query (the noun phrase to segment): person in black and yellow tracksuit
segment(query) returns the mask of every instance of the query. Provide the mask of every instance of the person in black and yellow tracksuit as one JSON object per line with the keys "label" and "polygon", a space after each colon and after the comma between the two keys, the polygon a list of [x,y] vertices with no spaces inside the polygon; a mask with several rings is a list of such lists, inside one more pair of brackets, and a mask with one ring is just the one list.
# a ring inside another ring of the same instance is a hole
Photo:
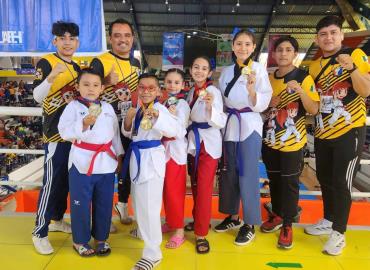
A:
{"label": "person in black and yellow tracksuit", "polygon": [[53,249],[48,239],[48,231],[60,231],[71,233],[70,224],[65,222],[62,218],[67,207],[68,183],[68,159],[71,143],[63,141],[59,134],[57,126],[61,115],[69,100],[71,100],[63,95],[69,92],[73,93],[75,84],[79,70],[79,66],[72,61],[72,56],[77,49],[79,44],[79,26],[73,23],[59,21],[53,24],[52,31],[54,36],[53,43],[57,50],[56,53],[46,55],[39,61],[36,67],[36,77],[34,81],[34,90],[33,94],[34,98],[38,103],[42,103],[43,115],[43,139],[45,151],[45,156],[43,186],[39,194],[38,207],[35,227],[33,231],[33,242],[36,249],[40,254],[49,254],[53,253]]}
{"label": "person in black and yellow tracksuit", "polygon": [[324,218],[317,223],[305,228],[305,232],[312,235],[330,234],[329,240],[324,244],[323,252],[332,255],[340,255],[345,245],[345,233],[350,211],[352,182],[357,172],[366,132],[366,112],[365,99],[370,93],[370,66],[367,55],[360,49],[353,49],[342,46],[342,41],[344,37],[342,30],[342,20],[335,16],[326,16],[317,23],[317,30],[316,41],[322,52],[322,56],[316,60],[310,65],[309,72],[315,81],[317,90],[320,95],[320,109],[317,119],[315,134],[316,175],[321,186],[324,208]]}
{"label": "person in black and yellow tracksuit", "polygon": [[278,246],[282,248],[292,248],[293,240],[292,222],[297,214],[297,210],[299,194],[299,177],[302,171],[303,165],[303,148],[307,141],[305,120],[306,112],[313,114],[317,113],[319,106],[319,97],[316,91],[314,81],[310,75],[305,71],[294,66],[293,62],[298,53],[298,44],[297,40],[290,36],[284,36],[275,41],[273,56],[278,65],[278,69],[274,73],[270,75],[270,80],[273,90],[273,96],[270,103],[269,108],[266,112],[266,119],[264,125],[264,137],[262,149],[262,156],[266,167],[269,180],[272,206],[273,213],[269,217],[269,219],[262,224],[261,231],[266,232],[272,232],[282,227],[280,233],[278,242]]}
{"label": "person in black and yellow tracksuit", "polygon": [[[109,103],[113,106],[118,118],[121,127],[128,110],[132,106],[131,93],[135,91],[138,83],[138,77],[141,71],[140,62],[130,55],[133,44],[134,36],[134,31],[132,25],[127,21],[123,19],[118,19],[109,24],[109,41],[112,46],[112,50],[101,55],[93,59],[91,66],[93,69],[101,73],[102,77],[105,78],[105,90],[102,95],[101,100]],[[118,203],[113,206],[120,218],[121,223],[126,224],[131,224],[132,220],[128,214],[128,200],[130,192],[130,179],[129,175],[124,176],[118,173]],[[123,136],[120,137],[125,150],[127,150],[131,140]],[[117,231],[112,223],[111,232]]]}

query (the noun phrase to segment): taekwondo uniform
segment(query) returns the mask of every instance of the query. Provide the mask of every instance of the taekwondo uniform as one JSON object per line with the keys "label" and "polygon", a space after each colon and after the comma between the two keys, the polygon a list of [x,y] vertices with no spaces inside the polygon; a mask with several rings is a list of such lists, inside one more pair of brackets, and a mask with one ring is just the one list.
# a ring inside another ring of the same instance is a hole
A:
{"label": "taekwondo uniform", "polygon": [[288,116],[284,124],[286,128],[286,132],[284,134],[281,138],[281,143],[283,143],[289,138],[291,134],[294,134],[296,137],[296,141],[299,142],[300,140],[301,135],[300,134],[296,127],[294,120],[292,117]]}
{"label": "taekwondo uniform", "polygon": [[[163,198],[166,217],[166,222],[171,229],[179,229],[184,227],[184,209],[186,189],[186,175],[187,153],[187,146],[186,129],[188,126],[190,112],[190,108],[187,102],[182,97],[178,96],[183,93],[180,92],[177,96],[178,100],[176,107],[176,114],[177,120],[183,131],[173,138],[166,138],[162,139],[163,144],[166,152],[166,172],[164,182]],[[168,100],[163,104],[168,106]]]}
{"label": "taekwondo uniform", "polygon": [[338,120],[341,116],[343,116],[346,124],[350,124],[351,122],[351,114],[348,112],[343,104],[342,100],[337,98],[334,98],[333,103],[333,112],[331,117],[328,121],[329,126],[333,126]]}
{"label": "taekwondo uniform", "polygon": [[[116,115],[111,105],[105,102],[101,102],[101,111],[94,125],[83,131],[83,118],[89,114],[88,105],[79,99],[72,102],[67,106],[60,119],[58,126],[61,137],[65,140],[73,142],[69,157],[69,175],[71,216],[73,240],[74,243],[83,244],[88,243],[91,235],[98,241],[104,241],[108,239],[112,213],[112,207],[114,188],[115,173],[118,164],[116,157],[124,153],[120,138],[120,134],[118,122]],[[90,204],[92,204],[92,227],[90,230]]]}
{"label": "taekwondo uniform", "polygon": [[[204,86],[199,89],[196,84],[190,91],[188,98],[190,102],[191,111],[190,116],[191,123],[188,129],[188,152],[192,157],[190,160],[192,189],[194,204],[193,210],[194,224],[194,231],[197,236],[206,236],[208,232],[211,215],[212,193],[214,180],[218,164],[218,160],[221,156],[222,152],[222,142],[221,129],[225,126],[226,120],[226,116],[223,110],[223,105],[221,93],[216,87],[206,83]],[[198,94],[202,89],[206,89],[206,91],[212,94],[214,98],[211,111],[207,111],[206,104]]]}
{"label": "taekwondo uniform", "polygon": [[144,248],[142,258],[152,261],[157,261],[163,258],[160,248],[162,238],[160,214],[162,203],[163,185],[166,165],[165,150],[161,142],[162,137],[176,137],[182,129],[177,120],[174,116],[170,114],[166,107],[158,102],[154,102],[153,108],[159,111],[159,116],[155,121],[151,120],[153,125],[151,129],[145,130],[140,127],[140,110],[139,108],[133,122],[132,127],[130,131],[126,131],[122,124],[122,131],[123,135],[132,139],[132,142],[127,151],[123,165],[123,174],[129,165],[131,181],[132,181],[131,190],[135,215],[138,225],[138,229],[139,237],[144,240]]}
{"label": "taekwondo uniform", "polygon": [[241,199],[243,208],[243,220],[245,224],[255,225],[261,223],[259,180],[259,159],[261,154],[262,132],[263,123],[260,114],[268,107],[272,94],[272,90],[266,69],[260,64],[251,60],[248,65],[256,74],[256,82],[255,86],[256,96],[256,103],[254,107],[249,99],[249,94],[247,88],[247,78],[241,74],[241,67],[234,64],[223,69],[219,81],[220,89],[223,95],[228,117],[227,123],[224,131],[225,153],[227,165],[226,177],[220,180],[220,192],[219,211],[226,214],[235,215],[239,213],[240,198]]}
{"label": "taekwondo uniform", "polygon": [[272,118],[271,117],[268,121],[268,129],[266,133],[266,141],[270,142],[274,145],[276,141],[275,138],[275,134],[276,124],[274,119]]}

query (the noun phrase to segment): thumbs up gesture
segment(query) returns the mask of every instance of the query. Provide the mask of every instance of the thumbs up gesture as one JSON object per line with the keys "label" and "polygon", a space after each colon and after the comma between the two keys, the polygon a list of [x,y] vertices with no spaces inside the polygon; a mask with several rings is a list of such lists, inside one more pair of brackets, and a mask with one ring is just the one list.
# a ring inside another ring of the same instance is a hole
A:
{"label": "thumbs up gesture", "polygon": [[115,70],[115,64],[113,64],[111,69],[109,73],[106,78],[106,84],[111,85],[116,85],[118,83],[119,79],[119,77]]}

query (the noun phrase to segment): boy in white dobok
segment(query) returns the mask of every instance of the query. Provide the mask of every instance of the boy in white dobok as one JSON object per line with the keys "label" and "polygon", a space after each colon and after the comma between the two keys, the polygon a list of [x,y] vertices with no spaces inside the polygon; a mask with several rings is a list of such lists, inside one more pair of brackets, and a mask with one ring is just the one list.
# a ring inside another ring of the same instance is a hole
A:
{"label": "boy in white dobok", "polygon": [[[110,254],[111,249],[107,241],[111,222],[114,187],[115,173],[124,152],[121,142],[120,137],[118,120],[112,106],[108,103],[98,99],[104,89],[103,78],[94,69],[83,69],[77,79],[80,96],[75,100],[69,103],[60,118],[58,129],[61,136],[64,140],[72,142],[68,165],[69,171],[70,201],[73,242],[73,247],[80,256],[89,257],[94,255],[105,256]],[[95,251],[89,244],[91,236],[95,239]]]}
{"label": "boy in white dobok", "polygon": [[166,163],[165,158],[165,150],[161,142],[162,137],[174,137],[183,130],[174,116],[168,110],[168,109],[157,101],[157,97],[160,93],[159,81],[155,75],[147,74],[142,74],[139,78],[137,90],[138,91],[140,108],[130,108],[128,112],[122,127],[122,133],[127,137],[131,138],[132,142],[127,151],[123,165],[123,174],[124,176],[129,165],[132,184],[131,192],[133,196],[134,210],[139,228],[133,230],[130,234],[135,237],[143,239],[145,244],[142,257],[133,268],[135,270],[150,270],[160,263],[162,256],[160,246],[162,239],[160,212],[162,204],[162,197]]}

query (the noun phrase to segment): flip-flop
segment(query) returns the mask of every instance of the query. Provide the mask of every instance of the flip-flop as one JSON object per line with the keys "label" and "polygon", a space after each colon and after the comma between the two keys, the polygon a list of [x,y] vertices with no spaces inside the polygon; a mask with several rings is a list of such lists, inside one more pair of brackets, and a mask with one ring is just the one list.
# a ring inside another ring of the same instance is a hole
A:
{"label": "flip-flop", "polygon": [[[210,249],[209,243],[207,239],[203,238],[198,238],[200,239],[196,239],[196,252],[199,254],[204,254],[209,253]],[[201,250],[200,248],[202,247],[206,248],[205,250]]]}
{"label": "flip-flop", "polygon": [[[96,255],[95,250],[88,244],[84,244],[77,247],[74,245],[73,244],[73,249],[82,257],[91,257]],[[91,250],[95,252],[90,253],[86,253],[89,251]]]}
{"label": "flip-flop", "polygon": [[187,231],[194,231],[194,222],[189,222],[186,226],[185,224],[184,230]]}
{"label": "flip-flop", "polygon": [[111,249],[109,244],[106,242],[101,242],[97,243],[97,244],[95,252],[97,256],[107,256],[111,253]]}
{"label": "flip-flop", "polygon": [[168,241],[165,246],[166,248],[171,249],[175,249],[179,247],[184,243],[185,239],[184,235],[183,237],[178,237],[180,236],[173,235]]}
{"label": "flip-flop", "polygon": [[133,270],[142,269],[146,270],[150,270],[156,267],[161,261],[161,260],[154,261],[142,258],[135,264],[135,266],[131,269]]}
{"label": "flip-flop", "polygon": [[[193,222],[189,222],[186,226],[185,224],[184,230],[189,232],[190,231],[194,231],[194,221],[191,221]],[[209,228],[211,228],[211,224],[209,224]]]}

